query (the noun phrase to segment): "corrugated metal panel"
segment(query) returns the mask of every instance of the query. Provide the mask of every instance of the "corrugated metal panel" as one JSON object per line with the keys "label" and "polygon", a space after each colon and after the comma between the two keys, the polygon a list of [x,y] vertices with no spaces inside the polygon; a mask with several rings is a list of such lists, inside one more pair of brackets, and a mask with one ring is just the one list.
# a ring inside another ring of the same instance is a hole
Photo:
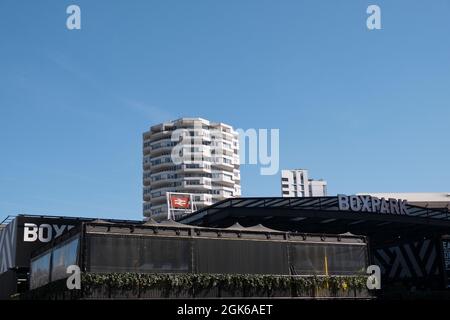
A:
{"label": "corrugated metal panel", "polygon": [[15,266],[16,258],[17,234],[17,219],[14,219],[4,228],[0,232],[0,274]]}

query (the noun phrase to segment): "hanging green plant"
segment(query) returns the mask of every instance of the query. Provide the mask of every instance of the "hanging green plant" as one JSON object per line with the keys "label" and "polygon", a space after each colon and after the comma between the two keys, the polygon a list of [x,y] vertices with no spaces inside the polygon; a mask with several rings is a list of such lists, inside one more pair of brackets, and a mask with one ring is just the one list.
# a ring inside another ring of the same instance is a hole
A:
{"label": "hanging green plant", "polygon": [[[137,293],[142,291],[154,289],[159,290],[166,295],[179,292],[188,292],[195,297],[196,292],[218,288],[241,295],[243,291],[250,295],[254,293],[270,296],[273,291],[292,293],[298,296],[311,296],[317,294],[317,290],[327,290],[333,294],[340,292],[359,292],[366,287],[367,276],[290,276],[268,275],[238,274],[150,274],[128,273],[82,273],[82,291],[86,297],[94,290],[116,290]],[[58,282],[45,286],[50,293],[59,290],[65,290],[62,283]]]}

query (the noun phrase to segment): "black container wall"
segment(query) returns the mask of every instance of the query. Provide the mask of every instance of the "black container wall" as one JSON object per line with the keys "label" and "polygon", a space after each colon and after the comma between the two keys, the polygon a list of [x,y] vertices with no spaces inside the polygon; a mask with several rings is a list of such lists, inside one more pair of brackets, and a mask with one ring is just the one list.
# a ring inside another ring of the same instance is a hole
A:
{"label": "black container wall", "polygon": [[41,247],[49,243],[71,229],[80,225],[82,221],[86,221],[81,218],[48,217],[30,216],[25,216],[19,215],[0,233],[0,273],[15,268],[29,268],[30,264],[31,254]]}
{"label": "black container wall", "polygon": [[0,300],[6,300],[10,299],[11,295],[12,295],[18,292],[18,287],[17,282],[18,284],[17,274],[15,270],[10,270],[0,274]]}
{"label": "black container wall", "polygon": [[386,286],[403,286],[408,288],[425,289],[445,289],[446,285],[445,273],[443,264],[444,255],[441,236],[430,236],[386,242],[385,244],[377,243],[371,250],[373,258],[373,263],[381,267],[382,281]]}
{"label": "black container wall", "polygon": [[183,235],[184,230],[158,230],[156,235],[153,229],[134,230],[132,233],[122,228],[99,226],[91,227],[83,234],[84,248],[81,259],[84,271],[97,273],[110,272],[163,273],[201,273],[240,274],[311,275],[351,275],[364,274],[368,264],[367,244],[359,237],[349,237],[338,242],[335,235],[323,241],[317,236],[304,237],[291,235],[288,241],[281,233],[268,238],[264,233],[249,234],[221,231],[221,237],[216,236],[218,231],[212,232],[202,231],[200,235],[194,234]]}

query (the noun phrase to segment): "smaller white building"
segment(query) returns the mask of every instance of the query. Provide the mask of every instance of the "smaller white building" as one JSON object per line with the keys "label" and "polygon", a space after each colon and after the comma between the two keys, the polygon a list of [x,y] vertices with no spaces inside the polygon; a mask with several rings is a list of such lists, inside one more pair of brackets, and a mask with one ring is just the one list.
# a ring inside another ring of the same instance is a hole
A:
{"label": "smaller white building", "polygon": [[408,200],[406,201],[410,204],[428,208],[445,208],[450,209],[450,192],[438,193],[372,193],[358,193],[358,195],[368,195],[380,198],[390,199],[389,198]]}
{"label": "smaller white building", "polygon": [[327,182],[323,180],[314,180],[309,178],[308,174],[308,170],[304,169],[296,169],[292,170],[282,170],[281,179],[282,197],[318,197],[327,195]]}

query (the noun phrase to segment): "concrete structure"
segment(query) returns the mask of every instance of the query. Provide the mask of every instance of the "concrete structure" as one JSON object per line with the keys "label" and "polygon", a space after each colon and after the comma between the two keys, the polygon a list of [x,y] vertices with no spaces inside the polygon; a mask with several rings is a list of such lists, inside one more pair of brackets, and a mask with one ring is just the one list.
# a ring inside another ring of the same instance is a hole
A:
{"label": "concrete structure", "polygon": [[359,195],[370,195],[375,197],[388,199],[389,198],[400,199],[407,200],[409,204],[430,208],[445,208],[450,209],[450,192],[445,192],[441,193],[359,193]]}
{"label": "concrete structure", "polygon": [[193,200],[195,209],[199,209],[224,199],[241,195],[240,182],[239,143],[238,134],[231,126],[221,123],[213,123],[207,120],[199,118],[182,118],[177,120],[152,126],[149,131],[143,134],[143,197],[144,203],[143,210],[144,216],[151,217],[156,220],[167,219],[167,211],[166,192],[177,192],[194,194]]}
{"label": "concrete structure", "polygon": [[297,169],[293,170],[282,170],[281,178],[282,196],[285,197],[306,197],[327,196],[327,182],[323,180],[313,180],[308,177],[308,170],[304,169]]}

